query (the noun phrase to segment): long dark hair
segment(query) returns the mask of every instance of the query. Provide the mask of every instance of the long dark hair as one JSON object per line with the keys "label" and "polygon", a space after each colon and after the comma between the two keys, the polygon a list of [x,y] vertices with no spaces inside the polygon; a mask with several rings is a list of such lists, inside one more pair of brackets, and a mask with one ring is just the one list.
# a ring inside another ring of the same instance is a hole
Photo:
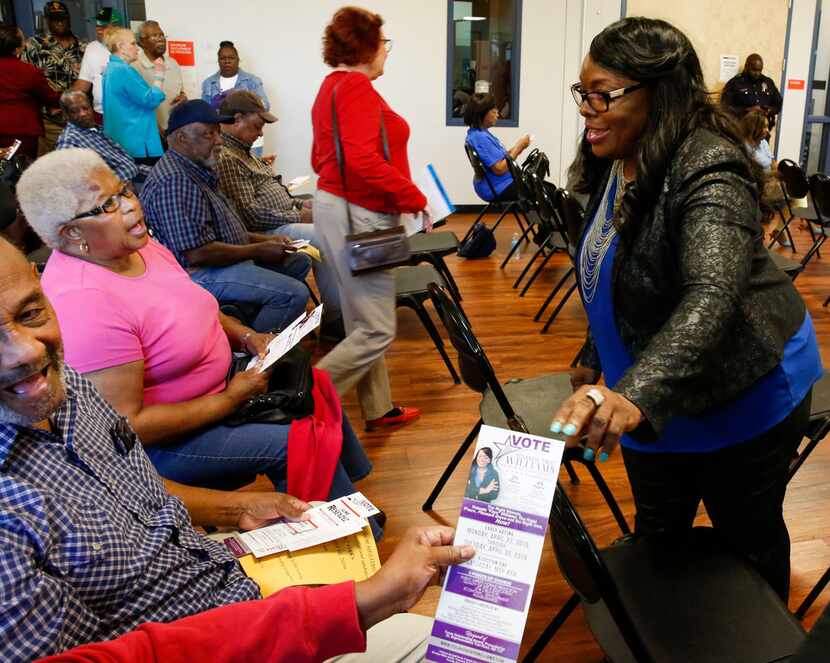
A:
{"label": "long dark hair", "polygon": [[[665,21],[633,16],[613,23],[593,39],[589,53],[593,62],[602,67],[645,85],[649,96],[650,107],[646,127],[637,147],[637,170],[635,180],[627,188],[615,223],[624,239],[636,230],[635,220],[643,216],[657,201],[668,168],[677,150],[688,135],[696,129],[705,128],[742,147],[744,141],[739,128],[733,117],[720,109],[705,86],[700,62],[693,46],[684,33]],[[601,185],[611,161],[594,156],[584,135],[570,173],[574,190],[581,193],[592,193]]]}

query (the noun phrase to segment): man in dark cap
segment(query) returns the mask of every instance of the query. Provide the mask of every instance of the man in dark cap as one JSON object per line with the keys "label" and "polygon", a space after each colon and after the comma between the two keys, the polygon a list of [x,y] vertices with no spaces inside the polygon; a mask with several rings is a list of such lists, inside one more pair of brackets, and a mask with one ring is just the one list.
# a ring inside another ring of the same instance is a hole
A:
{"label": "man in dark cap", "polygon": [[85,50],[81,64],[80,71],[72,89],[88,94],[92,92],[94,117],[98,126],[103,126],[103,95],[102,76],[109,62],[110,52],[103,42],[106,30],[111,26],[121,26],[123,22],[121,16],[117,10],[109,7],[103,7],[96,14],[95,26],[96,34],[96,41],[90,42]]}
{"label": "man in dark cap", "polygon": [[763,74],[764,62],[759,54],[753,53],[747,57],[743,71],[731,79],[724,88],[721,98],[722,104],[732,111],[739,119],[751,111],[762,112],[767,118],[770,131],[774,126],[777,114],[781,111],[782,103],[782,98],[773,80]]}
{"label": "man in dark cap", "polygon": [[308,255],[295,253],[286,239],[248,231],[233,204],[219,189],[219,179],[215,171],[222,145],[219,126],[233,121],[233,117],[220,115],[204,100],[188,100],[174,107],[170,113],[167,135],[169,149],[152,169],[140,196],[146,219],[156,236],[174,255],[193,280],[213,294],[220,303],[243,302],[258,308],[259,312],[252,325],[258,331],[283,329],[305,311],[309,292],[303,281],[311,267]]}
{"label": "man in dark cap", "polygon": [[[87,42],[79,39],[72,33],[70,16],[66,5],[62,2],[55,0],[45,3],[43,14],[50,34],[43,36],[35,35],[28,40],[21,55],[21,60],[28,62],[41,69],[52,87],[60,93],[71,88],[77,79]],[[60,109],[44,108],[44,135],[40,139],[38,153],[43,154],[54,149],[55,143],[65,124]]]}

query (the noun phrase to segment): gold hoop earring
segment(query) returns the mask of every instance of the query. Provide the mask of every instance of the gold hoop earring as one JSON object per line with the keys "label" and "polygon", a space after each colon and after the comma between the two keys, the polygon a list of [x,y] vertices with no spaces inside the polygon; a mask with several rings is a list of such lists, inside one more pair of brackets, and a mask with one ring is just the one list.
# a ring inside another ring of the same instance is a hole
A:
{"label": "gold hoop earring", "polygon": [[87,242],[85,240],[81,240],[79,247],[80,251],[85,254],[89,253],[89,246]]}

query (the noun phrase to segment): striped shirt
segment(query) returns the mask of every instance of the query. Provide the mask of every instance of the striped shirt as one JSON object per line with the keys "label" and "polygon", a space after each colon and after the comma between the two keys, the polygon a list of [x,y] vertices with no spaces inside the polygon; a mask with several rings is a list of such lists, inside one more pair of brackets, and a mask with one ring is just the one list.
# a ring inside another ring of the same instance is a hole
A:
{"label": "striped shirt", "polygon": [[116,174],[121,181],[131,181],[140,174],[145,178],[150,170],[148,166],[137,164],[131,156],[118,144],[104,134],[102,130],[96,127],[90,128],[84,128],[69,122],[59,136],[56,145],[56,149],[77,148],[88,148],[96,152]]}
{"label": "striped shirt", "polygon": [[222,545],[202,537],[194,530],[184,505],[165,491],[162,482],[128,424],[100,396],[91,383],[66,366],[66,399],[51,419],[52,432],[0,422],[0,650],[4,663],[28,661],[87,642],[114,638],[147,621],[166,622],[229,603],[257,598],[260,592]]}

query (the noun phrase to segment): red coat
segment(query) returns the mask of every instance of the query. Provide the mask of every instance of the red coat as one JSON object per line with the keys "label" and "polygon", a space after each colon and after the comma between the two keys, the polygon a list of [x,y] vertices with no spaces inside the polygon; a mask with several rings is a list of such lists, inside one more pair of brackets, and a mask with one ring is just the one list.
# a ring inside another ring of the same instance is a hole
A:
{"label": "red coat", "polygon": [[[347,200],[372,211],[389,213],[418,212],[426,206],[426,198],[411,181],[407,152],[409,127],[405,120],[391,109],[363,73],[335,71],[324,79],[312,109],[313,143],[311,160],[315,172],[319,175],[318,188],[344,198],[342,182],[338,167],[332,130],[332,91],[337,87],[336,104],[339,131],[345,155]],[[388,163],[384,158],[380,121],[382,112],[386,129],[390,156]]]}
{"label": "red coat", "polygon": [[317,588],[289,587],[264,600],[243,602],[220,607],[166,624],[146,623],[129,633],[111,641],[80,646],[49,658],[41,659],[41,663],[195,663],[203,661],[214,663],[231,663],[235,661],[256,661],[260,663],[298,663],[319,662],[340,654],[365,651],[365,636],[359,626],[353,581]]}
{"label": "red coat", "polygon": [[42,72],[34,66],[23,62],[12,56],[0,57],[0,133],[5,135],[26,136],[40,136],[44,133],[41,115],[41,106],[56,107],[59,103],[60,93],[51,88]]}

